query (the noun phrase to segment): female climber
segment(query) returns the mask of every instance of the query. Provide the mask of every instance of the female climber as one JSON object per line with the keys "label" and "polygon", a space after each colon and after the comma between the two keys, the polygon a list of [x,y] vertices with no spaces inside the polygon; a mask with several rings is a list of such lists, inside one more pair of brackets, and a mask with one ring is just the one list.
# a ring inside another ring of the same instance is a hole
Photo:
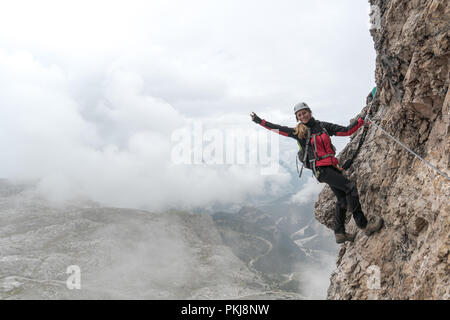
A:
{"label": "female climber", "polygon": [[367,237],[379,230],[383,224],[383,219],[377,216],[374,222],[368,222],[361,208],[356,184],[345,177],[341,172],[342,169],[338,166],[338,160],[335,156],[335,149],[331,142],[330,136],[348,136],[352,134],[364,124],[363,116],[346,127],[326,122],[319,121],[312,117],[312,112],[306,103],[300,102],[294,106],[294,112],[298,125],[294,128],[274,124],[260,118],[253,112],[251,114],[252,121],[272,131],[278,132],[281,135],[295,139],[298,143],[300,148],[299,156],[305,167],[312,170],[318,181],[323,183],[327,183],[336,196],[337,200],[335,212],[335,220],[334,231],[337,243],[343,243],[346,241],[353,241],[357,234],[349,234],[345,232],[345,218],[348,205],[357,226],[362,229]]}

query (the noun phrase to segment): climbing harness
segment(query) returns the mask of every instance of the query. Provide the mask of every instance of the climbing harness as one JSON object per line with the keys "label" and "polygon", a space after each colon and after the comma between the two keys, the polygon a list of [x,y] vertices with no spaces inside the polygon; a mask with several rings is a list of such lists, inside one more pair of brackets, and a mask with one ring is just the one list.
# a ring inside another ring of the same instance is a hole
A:
{"label": "climbing harness", "polygon": [[346,170],[352,165],[358,154],[361,148],[361,147],[365,140],[368,132],[369,126],[369,125],[366,120],[367,120],[372,106],[373,100],[372,101],[370,104],[369,108],[365,117],[364,120],[365,123],[363,128],[363,132],[360,138],[359,143],[352,157],[346,161],[342,167],[342,169]]}
{"label": "climbing harness", "polygon": [[369,102],[369,107],[367,111],[366,115],[364,118],[364,125],[363,132],[360,138],[358,146],[354,153],[352,157],[346,161],[342,167],[343,170],[347,170],[353,163],[357,156],[361,148],[361,147],[365,140],[368,132],[369,126],[368,122],[367,121],[368,117],[371,113],[372,106],[375,99],[376,89],[376,87],[374,87],[371,92],[372,99],[370,103]]}
{"label": "climbing harness", "polygon": [[450,181],[450,177],[423,158],[409,148],[397,139],[387,132],[382,128],[371,120],[367,115],[366,118],[371,122],[369,123],[375,126],[375,127],[379,129],[390,138],[400,145],[401,146],[406,150],[412,154],[426,164],[448,180]]}
{"label": "climbing harness", "polygon": [[358,147],[352,157],[346,161],[342,167],[342,169],[346,170],[352,165],[360,150],[362,145],[364,142],[368,132],[368,126],[364,125],[364,127],[363,132],[359,141]]}
{"label": "climbing harness", "polygon": [[[298,144],[300,149],[297,155],[296,160],[297,171],[299,174],[299,178],[301,177],[305,164],[309,162],[308,168],[312,169],[312,174],[317,180],[320,174],[320,170],[316,166],[316,161],[318,161],[326,158],[335,156],[336,149],[332,143],[330,138],[330,145],[333,151],[333,153],[326,154],[320,157],[317,149],[317,145],[316,136],[319,136],[325,133],[325,134],[329,135],[327,131],[319,121],[322,131],[315,134],[311,134],[311,130],[309,127],[307,131],[306,144],[304,151],[298,141]],[[313,152],[314,158],[307,160],[308,154],[308,149],[310,144],[311,136],[313,140]],[[302,163],[302,167],[300,173],[298,169],[298,162],[299,158]],[[336,166],[337,169],[341,170],[341,167]]]}
{"label": "climbing harness", "polygon": [[[299,179],[300,178],[302,174],[304,167],[304,165],[306,162],[308,152],[309,142],[311,135],[311,131],[309,127],[307,130],[306,144],[305,149],[303,155],[302,152],[302,148],[299,141],[298,144],[300,149],[298,152],[296,159],[297,173],[298,171],[299,173]],[[302,166],[301,171],[299,172],[298,167],[298,159],[301,158]]]}

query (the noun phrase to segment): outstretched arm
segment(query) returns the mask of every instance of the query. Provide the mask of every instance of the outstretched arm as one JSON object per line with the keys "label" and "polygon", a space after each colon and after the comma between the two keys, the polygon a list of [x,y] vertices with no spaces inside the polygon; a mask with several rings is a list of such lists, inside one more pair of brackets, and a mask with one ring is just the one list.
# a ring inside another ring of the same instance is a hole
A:
{"label": "outstretched arm", "polygon": [[337,136],[349,136],[353,134],[355,132],[364,124],[364,120],[363,117],[359,117],[357,121],[353,121],[349,126],[343,126],[326,122],[322,122],[322,123],[330,136],[336,135]]}
{"label": "outstretched arm", "polygon": [[294,134],[294,128],[290,128],[286,126],[282,126],[275,124],[269,122],[265,120],[260,118],[253,112],[249,115],[252,117],[252,121],[259,124],[265,128],[272,131],[277,132],[281,135],[289,137],[296,139],[296,137]]}

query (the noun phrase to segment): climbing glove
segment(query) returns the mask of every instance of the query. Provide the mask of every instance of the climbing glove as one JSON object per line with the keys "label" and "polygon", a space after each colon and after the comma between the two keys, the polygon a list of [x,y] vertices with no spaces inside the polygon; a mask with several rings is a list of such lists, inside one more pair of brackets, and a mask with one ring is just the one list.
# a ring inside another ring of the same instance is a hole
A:
{"label": "climbing glove", "polygon": [[258,117],[255,113],[252,113],[252,121],[253,121],[258,124],[260,124],[262,121],[262,119]]}

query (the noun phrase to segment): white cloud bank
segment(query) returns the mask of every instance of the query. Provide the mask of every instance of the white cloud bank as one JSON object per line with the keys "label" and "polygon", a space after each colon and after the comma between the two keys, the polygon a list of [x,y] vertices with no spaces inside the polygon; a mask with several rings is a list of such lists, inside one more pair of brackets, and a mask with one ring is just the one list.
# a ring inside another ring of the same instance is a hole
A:
{"label": "white cloud bank", "polygon": [[27,53],[20,52],[10,55],[0,50],[0,85],[5,89],[0,92],[0,103],[3,107],[2,112],[1,126],[6,134],[1,134],[0,143],[3,151],[0,156],[2,175],[12,179],[38,179],[40,188],[54,200],[62,201],[78,196],[88,196],[95,200],[112,205],[149,208],[156,210],[168,207],[205,205],[215,201],[222,202],[243,201],[248,194],[263,194],[265,182],[284,183],[290,178],[285,174],[270,177],[262,176],[257,166],[240,165],[216,166],[188,165],[174,165],[170,155],[173,145],[170,139],[172,131],[192,120],[182,116],[168,104],[161,100],[142,93],[142,81],[136,73],[119,71],[113,72],[103,87],[102,99],[94,106],[88,120],[82,116],[78,105],[69,92],[68,81],[63,72],[55,66],[45,67]]}
{"label": "white cloud bank", "polygon": [[[318,118],[342,123],[359,111],[367,90],[373,81],[374,57],[372,43],[366,26],[368,19],[367,4],[356,4],[352,1],[311,3],[299,1],[126,1],[71,2],[18,0],[3,6],[0,15],[0,178],[38,180],[40,188],[56,201],[83,194],[109,205],[149,208],[155,210],[179,206],[184,207],[208,205],[214,202],[240,202],[250,195],[262,195],[268,192],[282,192],[279,186],[289,184],[290,176],[282,169],[278,175],[261,176],[261,167],[250,165],[174,165],[170,159],[173,143],[170,139],[174,131],[197,120],[222,131],[231,126],[244,129],[256,129],[248,114],[253,110],[270,121],[293,126],[291,107],[300,98],[309,102]],[[281,140],[282,155],[286,148],[297,148],[294,141]]]}

